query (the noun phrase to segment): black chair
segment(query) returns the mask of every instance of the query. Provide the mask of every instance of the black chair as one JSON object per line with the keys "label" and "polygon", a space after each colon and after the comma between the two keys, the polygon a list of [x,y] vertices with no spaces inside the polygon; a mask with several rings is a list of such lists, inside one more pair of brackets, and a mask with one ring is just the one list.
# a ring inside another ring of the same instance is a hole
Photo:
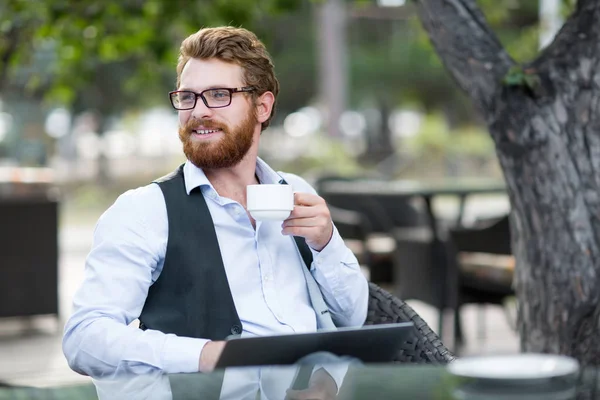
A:
{"label": "black chair", "polygon": [[463,338],[460,320],[460,308],[466,304],[488,304],[503,305],[507,297],[514,295],[514,290],[510,282],[490,278],[480,273],[468,273],[465,268],[461,268],[461,261],[459,255],[463,253],[481,253],[507,256],[512,254],[509,215],[503,217],[477,221],[475,227],[469,228],[455,228],[449,230],[450,261],[454,264],[452,268],[458,275],[457,302],[455,309],[455,336],[460,342]]}
{"label": "black chair", "polygon": [[353,252],[357,258],[360,264],[368,266],[372,264],[372,255],[368,246],[367,242],[371,229],[369,222],[363,214],[354,211],[343,209],[329,205],[331,217],[340,235],[345,241],[347,245]]}
{"label": "black chair", "polygon": [[452,310],[454,314],[454,341],[460,344],[464,339],[462,330],[460,310],[464,304],[503,304],[507,297],[515,294],[510,284],[484,279],[476,274],[466,274],[462,268],[459,255],[464,252],[485,253],[500,255],[511,255],[508,216],[478,222],[474,228],[452,228],[440,235],[441,240],[436,240],[431,230],[427,227],[396,229],[394,233],[396,244],[394,268],[394,293],[401,298],[419,300],[436,308],[439,312],[438,335],[442,336],[443,316],[444,310]]}
{"label": "black chair", "polygon": [[0,269],[2,276],[0,280],[0,317],[24,317],[48,314],[59,316],[58,270],[58,225],[59,203],[52,199],[34,197],[36,198],[8,198],[0,199],[0,251],[2,258]]}
{"label": "black chair", "polygon": [[438,333],[441,337],[443,333],[443,316],[446,309],[454,310],[458,302],[458,277],[456,271],[456,264],[449,260],[447,244],[444,240],[438,240],[429,226],[413,228],[400,228],[394,230],[394,238],[396,242],[396,248],[394,252],[394,294],[405,300],[418,300],[432,306],[438,310]]}
{"label": "black chair", "polygon": [[409,227],[424,226],[428,224],[428,220],[421,204],[413,204],[420,199],[399,198],[384,196],[379,196],[375,194],[368,196],[327,192],[327,183],[338,181],[359,183],[369,178],[363,177],[354,177],[324,176],[319,179],[316,184],[317,191],[327,202],[329,206],[344,210],[356,212],[363,216],[368,223],[369,234],[366,243],[370,257],[369,267],[371,280],[380,283],[392,283],[394,279],[394,266],[393,245],[388,245],[393,242],[392,232],[399,227]]}
{"label": "black chair", "polygon": [[473,252],[482,252],[501,255],[512,255],[510,226],[508,214],[503,216],[485,219],[478,219],[474,227],[464,228],[453,228],[449,230],[452,241],[458,251]]}
{"label": "black chair", "polygon": [[455,360],[455,356],[445,347],[439,337],[431,329],[427,324],[410,306],[403,301],[382,289],[373,283],[369,283],[369,302],[367,319],[364,325],[384,324],[406,322],[413,322],[415,327],[414,334],[404,345],[396,357],[395,362],[406,363],[446,364]]}

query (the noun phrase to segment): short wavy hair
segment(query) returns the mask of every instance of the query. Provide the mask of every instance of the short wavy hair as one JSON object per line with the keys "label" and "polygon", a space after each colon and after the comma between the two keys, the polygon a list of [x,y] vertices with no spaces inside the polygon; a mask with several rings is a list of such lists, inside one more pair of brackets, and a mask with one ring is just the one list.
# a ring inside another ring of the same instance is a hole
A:
{"label": "short wavy hair", "polygon": [[275,98],[271,114],[267,120],[262,123],[262,130],[266,129],[275,114],[276,102],[279,91],[279,83],[275,75],[273,62],[263,43],[259,40],[255,34],[245,29],[226,26],[224,27],[204,28],[186,38],[181,45],[177,68],[177,87],[179,87],[181,74],[185,65],[191,58],[200,59],[210,59],[214,58],[225,62],[234,63],[242,67],[244,72],[244,86],[252,86],[256,88],[252,95],[254,101],[259,96],[268,91],[272,92]]}

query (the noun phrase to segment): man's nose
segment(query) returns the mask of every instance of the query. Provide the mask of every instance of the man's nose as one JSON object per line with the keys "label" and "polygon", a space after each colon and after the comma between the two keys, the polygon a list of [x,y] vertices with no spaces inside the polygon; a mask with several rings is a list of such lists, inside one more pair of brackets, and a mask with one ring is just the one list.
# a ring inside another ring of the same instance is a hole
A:
{"label": "man's nose", "polygon": [[193,110],[192,111],[192,117],[199,120],[211,117],[213,113],[213,109],[206,106],[206,105],[202,99],[202,98],[198,97],[196,104]]}

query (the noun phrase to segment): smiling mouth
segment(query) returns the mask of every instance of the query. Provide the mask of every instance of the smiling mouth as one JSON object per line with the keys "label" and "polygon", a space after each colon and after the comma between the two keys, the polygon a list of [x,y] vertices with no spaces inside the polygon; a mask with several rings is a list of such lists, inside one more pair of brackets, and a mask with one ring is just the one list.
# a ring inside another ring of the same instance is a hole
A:
{"label": "smiling mouth", "polygon": [[206,135],[214,133],[221,132],[221,129],[199,129],[195,130],[192,130],[193,133],[199,135]]}

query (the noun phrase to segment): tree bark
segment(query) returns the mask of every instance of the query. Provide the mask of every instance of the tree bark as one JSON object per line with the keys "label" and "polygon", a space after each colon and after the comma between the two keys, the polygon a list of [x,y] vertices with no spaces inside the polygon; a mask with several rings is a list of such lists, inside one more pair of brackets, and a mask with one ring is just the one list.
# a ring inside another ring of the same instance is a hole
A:
{"label": "tree bark", "polygon": [[415,0],[420,18],[445,66],[482,112],[496,145],[497,154],[506,180],[511,206],[511,225],[513,236],[513,250],[516,260],[515,288],[519,302],[519,327],[522,351],[573,355],[584,365],[600,365],[600,135],[600,115],[597,111],[600,104],[600,0],[580,0],[575,11],[566,22],[551,45],[546,48],[535,61],[522,67],[522,75],[532,79],[518,84],[503,83],[503,78],[515,64],[496,39],[473,0]]}

